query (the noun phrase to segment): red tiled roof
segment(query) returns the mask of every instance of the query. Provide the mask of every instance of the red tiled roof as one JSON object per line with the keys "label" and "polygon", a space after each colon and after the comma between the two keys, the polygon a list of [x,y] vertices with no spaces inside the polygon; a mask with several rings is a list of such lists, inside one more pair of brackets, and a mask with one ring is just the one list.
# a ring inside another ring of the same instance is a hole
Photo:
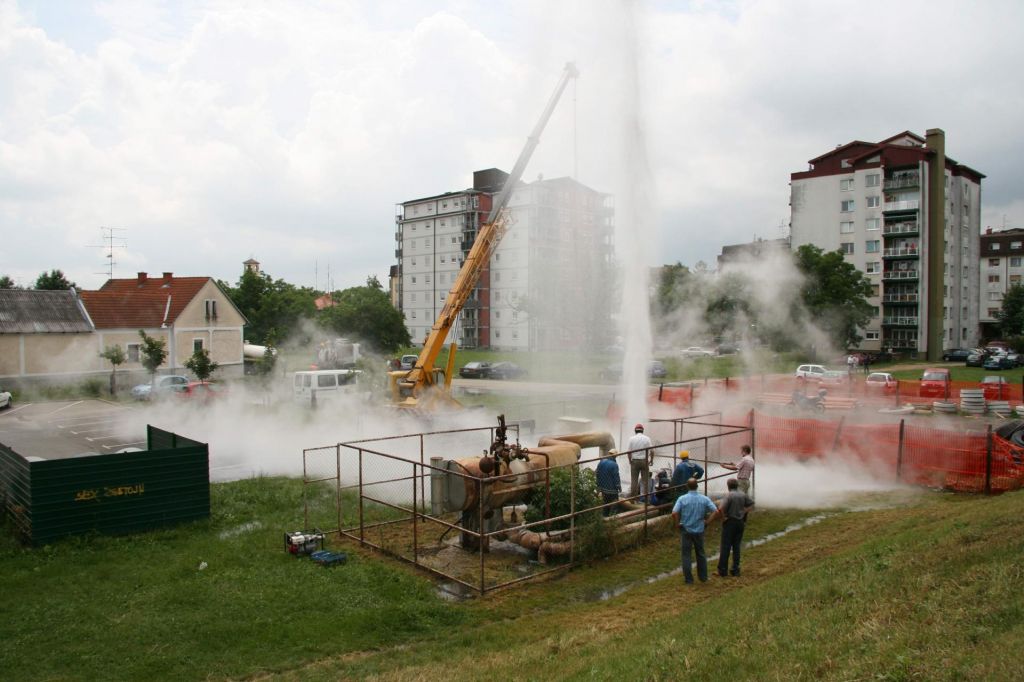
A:
{"label": "red tiled roof", "polygon": [[158,328],[165,324],[171,325],[211,277],[170,277],[152,276],[141,282],[137,279],[109,279],[98,291],[81,291],[80,297],[97,329],[126,328]]}

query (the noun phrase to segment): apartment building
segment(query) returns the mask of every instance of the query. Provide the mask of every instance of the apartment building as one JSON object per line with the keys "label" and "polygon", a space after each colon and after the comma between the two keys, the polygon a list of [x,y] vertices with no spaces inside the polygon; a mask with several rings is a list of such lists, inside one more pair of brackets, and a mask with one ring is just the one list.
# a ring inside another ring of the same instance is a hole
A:
{"label": "apartment building", "polygon": [[791,232],[792,248],[811,243],[826,250],[842,250],[848,261],[868,275],[874,292],[869,300],[876,313],[864,330],[863,350],[888,350],[939,360],[944,349],[973,346],[978,343],[981,182],[985,175],[946,156],[944,131],[931,128],[924,137],[906,131],[876,143],[852,141],[809,161],[808,170],[791,174]]}
{"label": "apartment building", "polygon": [[979,305],[980,315],[981,335],[983,339],[996,339],[1000,337],[997,316],[1002,306],[1003,297],[1011,285],[1024,283],[1024,229],[1019,228],[997,231],[988,228],[980,238],[981,280]]}
{"label": "apartment building", "polygon": [[[469,298],[449,339],[457,341],[461,347],[524,350],[566,350],[599,342],[608,331],[611,306],[614,209],[610,197],[566,177],[519,184],[509,199],[510,226]],[[509,176],[496,168],[474,172],[473,187],[399,203],[396,213],[396,266],[393,279],[398,305],[414,343],[422,344],[439,313],[478,232],[489,213],[493,198]]]}

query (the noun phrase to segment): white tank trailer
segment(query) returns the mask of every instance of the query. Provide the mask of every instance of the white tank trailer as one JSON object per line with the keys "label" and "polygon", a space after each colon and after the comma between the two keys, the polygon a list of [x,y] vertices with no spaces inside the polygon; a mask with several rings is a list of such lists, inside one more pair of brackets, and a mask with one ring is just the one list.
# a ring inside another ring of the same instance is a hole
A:
{"label": "white tank trailer", "polygon": [[[504,526],[502,507],[522,503],[529,492],[545,484],[549,468],[574,465],[579,461],[583,448],[598,447],[602,457],[615,447],[614,437],[609,432],[591,432],[542,437],[536,447],[526,448],[517,443],[508,444],[505,420],[502,414],[490,449],[481,456],[453,460],[431,457],[431,511],[436,517],[449,512],[461,512],[461,525],[469,531],[487,533],[501,530]],[[461,545],[467,549],[478,549],[479,538],[471,532],[461,535]],[[521,530],[509,534],[510,540],[534,549],[540,548],[519,541],[523,535],[535,536],[544,535]]]}

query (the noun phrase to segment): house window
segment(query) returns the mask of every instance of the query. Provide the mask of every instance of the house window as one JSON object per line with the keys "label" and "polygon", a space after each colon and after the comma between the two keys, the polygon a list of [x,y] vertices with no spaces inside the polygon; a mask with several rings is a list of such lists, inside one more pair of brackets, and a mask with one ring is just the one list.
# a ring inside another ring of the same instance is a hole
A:
{"label": "house window", "polygon": [[865,340],[879,340],[879,331],[869,331],[871,330],[865,332]]}
{"label": "house window", "polygon": [[1021,249],[1022,245],[1022,241],[1014,241],[1010,243],[1010,249],[1013,250],[1017,250]]}
{"label": "house window", "polygon": [[205,312],[206,320],[208,321],[217,319],[217,307],[216,305],[217,301],[213,299],[207,299],[204,301],[205,305]]}
{"label": "house window", "polygon": [[876,231],[880,229],[880,218],[872,218],[865,221],[865,226],[867,230],[872,231]]}
{"label": "house window", "polygon": [[412,319],[416,319],[417,315],[415,310],[414,309],[411,313],[411,315]]}
{"label": "house window", "polygon": [[988,317],[992,318],[996,318],[997,317],[1000,310],[999,308],[988,308]]}
{"label": "house window", "polygon": [[875,253],[879,252],[880,244],[880,240],[865,241],[865,251],[868,253]]}
{"label": "house window", "polygon": [[494,279],[496,282],[501,280],[501,276],[500,278],[501,273],[500,271],[496,271],[494,274]]}
{"label": "house window", "polygon": [[999,243],[992,243],[991,246],[991,250],[994,251],[999,251],[1001,246]]}
{"label": "house window", "polygon": [[854,232],[854,221],[844,221],[840,223],[840,234],[846,234]]}
{"label": "house window", "polygon": [[867,262],[865,265],[865,270],[867,274],[876,274],[881,273],[880,262]]}
{"label": "house window", "polygon": [[879,186],[880,182],[880,174],[876,173],[874,174],[869,174],[865,176],[865,187],[875,187]]}
{"label": "house window", "polygon": [[988,296],[988,300],[993,301],[998,301],[1002,300],[1002,292],[989,292]]}
{"label": "house window", "polygon": [[500,319],[500,310],[496,310],[495,313],[495,317],[496,319]]}
{"label": "house window", "polygon": [[878,317],[879,315],[879,307],[877,306],[873,306],[872,309],[872,317]]}
{"label": "house window", "polygon": [[988,282],[991,283],[996,283],[1000,282],[1000,275],[996,274],[992,274],[988,275]]}
{"label": "house window", "polygon": [[127,361],[130,362],[136,363],[140,361],[140,344],[136,343],[130,343],[126,345],[127,351]]}
{"label": "house window", "polygon": [[416,302],[416,296],[417,296],[415,292],[414,292],[412,293],[411,294],[411,302]]}
{"label": "house window", "polygon": [[1010,275],[1009,278],[1009,282],[1012,284],[1019,284],[1021,281],[1021,275]]}
{"label": "house window", "polygon": [[425,283],[430,283],[431,281],[431,277],[428,273],[426,276],[425,274]]}
{"label": "house window", "polygon": [[[994,267],[999,266],[1000,262],[1000,258],[989,258],[988,260],[988,264],[990,267]],[[1020,258],[1017,258],[1018,263],[1019,265]]]}
{"label": "house window", "polygon": [[193,338],[193,352],[203,351],[204,346],[204,339],[200,338]]}
{"label": "house window", "polygon": [[840,248],[841,252],[845,255],[850,255],[854,253],[854,244],[850,242],[845,242],[840,244]]}
{"label": "house window", "polygon": [[415,275],[411,276],[411,282],[412,284],[416,284],[417,283],[417,279]]}
{"label": "house window", "polygon": [[845,200],[841,202],[841,212],[850,212],[854,211],[855,205],[855,200]]}
{"label": "house window", "polygon": [[841,179],[840,183],[840,187],[841,191],[852,191],[854,187],[854,179]]}
{"label": "house window", "polygon": [[1022,257],[1010,257],[1010,267],[1021,267],[1022,261]]}
{"label": "house window", "polygon": [[876,195],[877,196],[871,196],[867,197],[867,202],[866,204],[867,208],[875,208],[879,207],[880,203],[880,197]]}

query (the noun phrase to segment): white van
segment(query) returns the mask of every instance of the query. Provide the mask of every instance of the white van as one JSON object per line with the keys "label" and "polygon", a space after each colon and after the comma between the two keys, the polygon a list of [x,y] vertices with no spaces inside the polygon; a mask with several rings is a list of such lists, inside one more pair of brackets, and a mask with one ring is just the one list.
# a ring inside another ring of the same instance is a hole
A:
{"label": "white van", "polygon": [[318,406],[344,395],[356,395],[360,393],[359,380],[360,370],[344,369],[331,370],[301,371],[294,373],[293,384],[293,398],[297,403],[309,406]]}

